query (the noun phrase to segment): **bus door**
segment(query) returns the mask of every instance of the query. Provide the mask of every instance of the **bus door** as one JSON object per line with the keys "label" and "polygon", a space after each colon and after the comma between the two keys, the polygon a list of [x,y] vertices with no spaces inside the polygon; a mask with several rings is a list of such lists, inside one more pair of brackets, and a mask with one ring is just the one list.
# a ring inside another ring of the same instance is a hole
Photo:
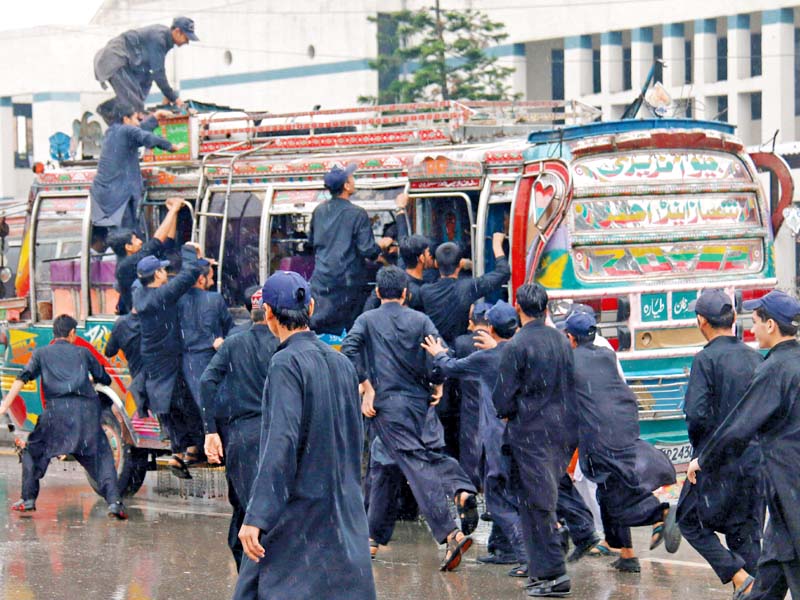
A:
{"label": "bus door", "polygon": [[211,186],[207,190],[198,215],[199,242],[206,255],[218,261],[216,285],[229,307],[244,306],[254,287],[260,286],[262,282],[259,258],[262,217],[267,186],[258,187],[235,185],[229,190],[224,186]]}
{"label": "bus door", "polygon": [[[510,258],[510,239],[511,231],[510,224],[512,203],[515,196],[516,186],[516,177],[509,176],[489,176],[484,184],[480,197],[476,219],[476,232],[475,236],[478,241],[475,246],[475,264],[473,270],[475,277],[491,271],[495,268],[495,259],[492,250],[492,235],[496,232],[503,232],[510,238],[504,245],[505,255]],[[505,290],[486,300],[492,302],[500,299],[506,300],[511,297],[508,291],[509,282],[504,286]]]}
{"label": "bus door", "polygon": [[476,219],[483,182],[483,167],[480,161],[459,161],[440,155],[423,157],[408,169],[409,185],[409,214],[413,232],[427,236],[432,242],[434,247],[446,242],[453,242],[461,246],[462,256],[477,264],[476,239]]}
{"label": "bus door", "polygon": [[[520,285],[534,281],[545,249],[562,223],[569,201],[572,188],[570,172],[568,166],[561,161],[553,160],[526,164],[522,176],[519,180],[511,209],[512,218],[511,241],[512,286],[515,291]],[[544,287],[550,287],[547,282],[543,282]]]}
{"label": "bus door", "polygon": [[[313,249],[309,241],[311,217],[315,208],[330,197],[329,193],[320,187],[320,182],[310,182],[306,184],[274,185],[269,195],[264,260],[266,271],[264,278],[277,270],[288,270],[298,272],[310,281],[314,267]],[[394,178],[372,182],[358,179],[356,192],[351,196],[350,200],[367,211],[372,224],[373,233],[376,239],[385,236],[398,238],[394,212],[396,196],[405,190],[405,180]],[[370,272],[369,282],[374,284],[374,276],[381,263],[372,261],[368,265]],[[396,251],[392,250],[390,257],[384,257],[389,262],[396,260]]]}

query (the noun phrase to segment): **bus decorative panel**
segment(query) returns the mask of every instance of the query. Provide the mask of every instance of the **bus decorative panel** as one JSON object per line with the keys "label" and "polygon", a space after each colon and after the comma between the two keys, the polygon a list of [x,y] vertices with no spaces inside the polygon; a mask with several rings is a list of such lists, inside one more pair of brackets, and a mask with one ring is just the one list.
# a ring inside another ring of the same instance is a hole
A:
{"label": "bus decorative panel", "polygon": [[760,272],[764,265],[763,242],[759,239],[724,242],[682,242],[673,244],[581,247],[574,248],[574,264],[577,276],[587,281],[614,280],[631,280],[656,277],[670,278],[691,275],[737,275]]}
{"label": "bus decorative panel", "polygon": [[659,230],[677,227],[686,228],[706,228],[724,225],[745,225],[760,226],[759,213],[755,196],[751,194],[727,195],[716,194],[712,195],[694,195],[662,197],[652,196],[582,199],[573,201],[573,223],[576,234],[612,230],[634,230],[638,229]]}
{"label": "bus decorative panel", "polygon": [[700,181],[752,181],[750,176],[742,161],[735,156],[712,152],[666,151],[655,152],[649,150],[591,157],[577,162],[574,167],[574,185],[578,187],[602,184],[634,184],[642,182],[665,183],[688,183]]}

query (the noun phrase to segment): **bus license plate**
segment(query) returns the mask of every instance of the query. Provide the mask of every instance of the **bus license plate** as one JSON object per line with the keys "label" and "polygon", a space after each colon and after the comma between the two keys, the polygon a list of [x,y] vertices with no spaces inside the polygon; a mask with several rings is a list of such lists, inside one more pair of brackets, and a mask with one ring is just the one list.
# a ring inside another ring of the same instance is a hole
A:
{"label": "bus license plate", "polygon": [[673,464],[676,465],[688,464],[692,457],[692,447],[690,443],[687,442],[683,444],[677,444],[665,445],[657,444],[656,448],[664,452]]}

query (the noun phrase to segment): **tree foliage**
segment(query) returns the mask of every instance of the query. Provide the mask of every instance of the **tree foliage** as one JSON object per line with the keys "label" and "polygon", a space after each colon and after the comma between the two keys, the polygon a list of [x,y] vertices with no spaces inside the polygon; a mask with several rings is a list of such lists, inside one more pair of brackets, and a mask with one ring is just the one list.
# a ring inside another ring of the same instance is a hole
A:
{"label": "tree foliage", "polygon": [[487,50],[498,45],[508,38],[504,24],[490,20],[486,14],[475,10],[441,10],[437,19],[437,8],[431,7],[418,10],[384,13],[368,19],[377,24],[379,57],[369,65],[379,73],[379,94],[377,98],[371,97],[360,98],[365,102],[391,103],[456,99],[487,100],[509,100],[515,98],[507,81],[515,68],[498,65],[498,58],[489,54]]}

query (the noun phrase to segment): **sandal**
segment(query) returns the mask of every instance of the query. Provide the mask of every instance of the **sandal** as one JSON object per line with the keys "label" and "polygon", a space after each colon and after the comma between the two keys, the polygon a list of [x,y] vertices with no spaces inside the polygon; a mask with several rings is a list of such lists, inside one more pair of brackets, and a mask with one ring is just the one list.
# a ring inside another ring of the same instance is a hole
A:
{"label": "sandal", "polygon": [[682,539],[682,535],[677,522],[677,514],[676,505],[672,504],[668,507],[668,512],[664,521],[664,541],[666,551],[673,554],[676,553],[679,548]]}
{"label": "sandal", "polygon": [[204,452],[192,446],[185,451],[183,459],[187,468],[197,468],[205,466],[208,464]]}
{"label": "sandal", "polygon": [[620,557],[620,551],[611,548],[604,542],[602,542],[596,546],[589,551],[588,555],[594,557]]}
{"label": "sandal", "polygon": [[529,597],[567,597],[571,595],[571,578],[566,574],[550,580],[540,579],[531,580],[526,586],[526,592]]}
{"label": "sandal", "polygon": [[188,469],[187,465],[180,454],[173,454],[168,463],[169,468],[175,477],[182,479],[192,479],[192,476]]}
{"label": "sandal", "polygon": [[664,521],[654,524],[651,535],[650,551],[656,548],[664,541]]}
{"label": "sandal", "polygon": [[739,588],[735,589],[733,596],[733,600],[741,600],[746,598],[750,596],[755,579],[753,576],[748,575],[748,576],[744,582]]}
{"label": "sandal", "polygon": [[524,578],[528,576],[528,566],[525,564],[521,564],[515,567],[508,571],[508,576],[513,577],[520,578]]}
{"label": "sandal", "polygon": [[378,542],[372,539],[369,540],[370,555],[372,560],[374,560],[378,552],[379,546]]}
{"label": "sandal", "polygon": [[479,520],[478,508],[476,495],[473,493],[468,493],[467,499],[460,503],[459,501],[463,492],[459,492],[455,500],[455,504],[458,511],[458,515],[461,523],[461,531],[466,535],[471,534],[477,527]]}
{"label": "sandal", "polygon": [[640,573],[641,569],[639,561],[637,557],[631,558],[619,558],[611,563],[612,567],[621,572],[634,573]]}
{"label": "sandal", "polygon": [[[440,571],[451,571],[455,569],[459,566],[463,555],[471,546],[473,542],[472,538],[464,534],[459,530],[454,530],[448,537],[446,543],[446,552],[445,557],[440,567]],[[457,541],[458,533],[462,533],[461,541]]]}
{"label": "sandal", "polygon": [[21,499],[11,505],[10,510],[18,512],[31,512],[36,511],[35,502],[34,500],[25,500]]}

